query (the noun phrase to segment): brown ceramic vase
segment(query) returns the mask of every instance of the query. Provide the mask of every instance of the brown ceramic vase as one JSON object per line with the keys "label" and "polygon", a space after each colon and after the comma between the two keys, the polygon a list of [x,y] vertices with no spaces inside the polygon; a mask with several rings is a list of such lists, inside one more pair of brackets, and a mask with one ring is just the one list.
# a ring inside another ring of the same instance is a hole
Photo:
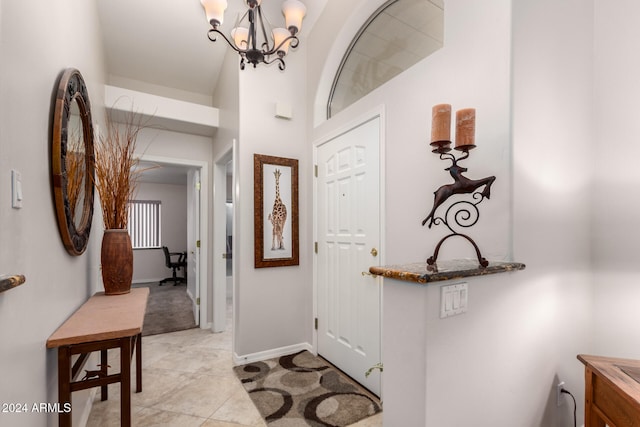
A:
{"label": "brown ceramic vase", "polygon": [[133,252],[130,237],[127,229],[110,229],[104,231],[101,249],[101,268],[104,288],[106,295],[117,295],[129,293],[131,288],[131,283],[133,271]]}

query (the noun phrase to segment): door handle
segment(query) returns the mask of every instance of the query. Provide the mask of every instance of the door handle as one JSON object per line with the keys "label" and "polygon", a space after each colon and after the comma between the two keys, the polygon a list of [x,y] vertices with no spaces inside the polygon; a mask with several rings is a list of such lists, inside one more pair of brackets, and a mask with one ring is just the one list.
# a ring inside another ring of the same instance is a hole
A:
{"label": "door handle", "polygon": [[373,257],[376,257],[378,254],[378,252],[376,248],[372,248],[370,252]]}

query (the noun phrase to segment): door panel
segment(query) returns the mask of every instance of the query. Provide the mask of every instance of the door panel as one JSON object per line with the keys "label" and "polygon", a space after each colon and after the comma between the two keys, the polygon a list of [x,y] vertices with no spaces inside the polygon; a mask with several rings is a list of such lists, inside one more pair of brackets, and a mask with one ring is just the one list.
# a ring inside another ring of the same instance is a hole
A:
{"label": "door panel", "polygon": [[379,117],[356,127],[318,147],[317,218],[318,254],[317,258],[318,290],[318,352],[341,369],[375,393],[380,394],[380,375],[375,375],[365,378],[364,373],[372,366],[381,361],[381,292],[379,279],[361,274],[373,265],[378,265],[377,252],[380,248],[380,198]]}
{"label": "door panel", "polygon": [[200,233],[200,173],[199,169],[195,169],[189,172],[190,198],[189,202],[188,231],[188,255],[187,259],[188,263],[187,283],[188,289],[196,300],[196,302],[193,307],[195,323],[199,326],[200,318],[200,314],[198,301],[200,296],[200,280],[199,273],[200,251],[198,244]]}

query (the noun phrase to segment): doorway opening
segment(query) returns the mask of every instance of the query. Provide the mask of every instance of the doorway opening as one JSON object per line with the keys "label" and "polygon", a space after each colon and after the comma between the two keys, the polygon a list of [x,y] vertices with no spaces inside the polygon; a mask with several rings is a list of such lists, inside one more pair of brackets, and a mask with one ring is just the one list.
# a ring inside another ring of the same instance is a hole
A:
{"label": "doorway opening", "polygon": [[[203,329],[211,326],[207,318],[207,298],[208,293],[207,266],[208,241],[207,225],[209,216],[208,207],[208,162],[146,155],[141,155],[140,162],[144,165],[151,165],[144,174],[154,176],[157,181],[181,180],[186,190],[186,201],[184,208],[187,223],[185,241],[187,265],[185,269],[187,293],[192,303],[192,308],[196,325]],[[176,247],[175,249],[169,248],[172,252],[177,251],[183,251],[183,248]]]}

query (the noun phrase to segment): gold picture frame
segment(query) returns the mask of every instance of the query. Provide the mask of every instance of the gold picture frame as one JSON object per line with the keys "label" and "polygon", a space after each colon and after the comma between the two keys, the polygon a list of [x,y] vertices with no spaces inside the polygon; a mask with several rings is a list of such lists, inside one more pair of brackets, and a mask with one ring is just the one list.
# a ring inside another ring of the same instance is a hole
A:
{"label": "gold picture frame", "polygon": [[290,266],[299,265],[298,187],[298,160],[258,154],[254,154],[254,206],[255,268]]}

